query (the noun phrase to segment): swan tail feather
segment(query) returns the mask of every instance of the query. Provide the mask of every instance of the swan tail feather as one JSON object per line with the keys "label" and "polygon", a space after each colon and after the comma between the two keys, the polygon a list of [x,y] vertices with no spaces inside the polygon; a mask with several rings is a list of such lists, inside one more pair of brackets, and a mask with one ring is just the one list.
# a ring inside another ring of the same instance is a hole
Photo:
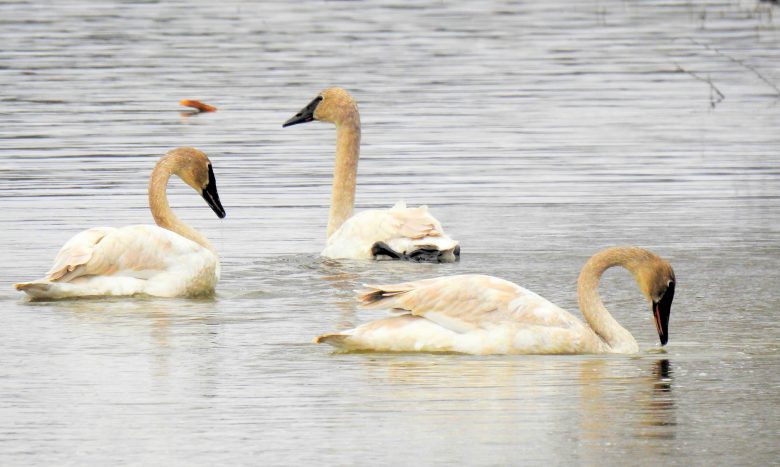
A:
{"label": "swan tail feather", "polygon": [[46,274],[46,279],[53,281],[58,281],[67,282],[84,274],[86,265],[90,262],[97,246],[107,235],[116,229],[103,227],[96,227],[81,232],[73,237],[61,248],[56,257],[53,265]]}
{"label": "swan tail feather", "polygon": [[385,285],[380,286],[364,284],[365,289],[359,292],[357,299],[360,303],[362,308],[368,309],[385,308],[394,308],[391,301],[396,297],[414,289],[413,284],[409,283],[401,283],[403,284]]}
{"label": "swan tail feather", "polygon": [[313,342],[317,344],[325,343],[337,348],[347,348],[348,346],[346,341],[350,337],[348,334],[336,333],[328,333],[316,337]]}
{"label": "swan tail feather", "polygon": [[41,290],[47,289],[49,284],[45,283],[37,282],[28,282],[24,283],[17,283],[13,286],[19,291],[24,291],[36,289]]}
{"label": "swan tail feather", "polygon": [[29,296],[33,298],[47,298],[54,295],[53,284],[47,281],[34,281],[32,282],[19,283],[13,284],[16,290],[25,292]]}

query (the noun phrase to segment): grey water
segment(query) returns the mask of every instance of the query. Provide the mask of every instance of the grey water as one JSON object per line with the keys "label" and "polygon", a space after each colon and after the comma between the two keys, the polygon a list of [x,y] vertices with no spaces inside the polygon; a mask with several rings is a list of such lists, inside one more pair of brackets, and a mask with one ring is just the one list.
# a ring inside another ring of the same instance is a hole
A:
{"label": "grey water", "polygon": [[[240,2],[218,2],[0,2],[0,319],[0,464],[5,465],[682,465],[777,464],[780,452],[780,6],[757,1],[510,1]],[[580,266],[602,247],[630,244],[648,247],[673,263],[678,278],[667,347],[660,348],[648,305],[625,270],[609,270],[600,287],[608,308],[636,337],[643,351],[635,356],[476,356],[417,354],[338,354],[310,342],[315,336],[382,316],[357,309],[353,292],[362,285],[474,272],[510,279],[577,313],[575,283]],[[175,212],[210,238],[221,254],[222,278],[214,299],[103,299],[30,303],[11,284],[42,276],[66,239],[89,226],[151,223],[145,191],[153,163],[170,148],[196,145],[211,156],[227,218],[220,221],[191,189],[177,180],[168,189]],[[359,102],[364,132],[356,208],[427,204],[463,249],[460,263],[442,265],[322,260],[335,138],[333,126],[316,122],[284,129],[280,125],[325,87],[347,87]],[[187,97],[218,106],[216,113],[188,115],[177,102]]]}

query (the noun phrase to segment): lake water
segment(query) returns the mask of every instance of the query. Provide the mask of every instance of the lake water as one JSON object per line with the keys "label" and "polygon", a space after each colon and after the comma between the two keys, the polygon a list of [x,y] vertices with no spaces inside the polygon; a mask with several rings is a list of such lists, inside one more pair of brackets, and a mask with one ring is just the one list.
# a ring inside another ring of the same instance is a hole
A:
{"label": "lake water", "polygon": [[[0,464],[5,465],[618,465],[768,465],[780,456],[780,7],[753,1],[600,1],[582,2],[161,2],[0,2],[0,241],[3,245],[0,275]],[[623,243],[644,246],[672,261],[678,280],[667,347],[660,351],[649,307],[626,272],[612,269],[601,282],[606,304],[639,341],[642,352],[634,357],[341,354],[311,343],[312,337],[382,315],[355,309],[354,292],[364,282],[382,283],[469,272],[488,273],[517,282],[576,313],[575,281],[580,267],[598,249]],[[210,237],[221,254],[223,276],[214,300],[109,299],[29,303],[11,284],[41,276],[67,238],[90,226],[150,223],[145,190],[155,160],[172,147],[194,145],[211,155],[227,219],[221,220],[179,180],[169,190],[176,213]],[[451,235],[462,242],[462,261],[446,265],[322,260],[335,135],[333,126],[317,122],[284,129],[280,125],[326,86],[347,87],[359,101],[364,131],[357,208],[387,207],[400,199],[429,206]],[[187,97],[218,106],[217,113],[185,116],[176,103]]]}

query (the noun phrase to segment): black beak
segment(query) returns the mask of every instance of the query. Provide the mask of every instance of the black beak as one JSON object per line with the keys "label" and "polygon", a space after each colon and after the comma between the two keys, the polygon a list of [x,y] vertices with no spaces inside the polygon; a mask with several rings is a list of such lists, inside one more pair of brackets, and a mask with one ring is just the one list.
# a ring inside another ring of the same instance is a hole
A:
{"label": "black beak", "polygon": [[209,173],[209,181],[202,191],[202,196],[219,218],[223,218],[226,216],[226,212],[221,204],[218,193],[214,173],[210,163],[208,167]]}
{"label": "black beak", "polygon": [[322,96],[319,96],[314,99],[306,106],[304,108],[283,124],[283,128],[293,125],[301,123],[305,123],[314,120],[314,113],[319,103],[323,100]]}
{"label": "black beak", "polygon": [[656,326],[662,347],[668,342],[668,325],[675,287],[675,282],[671,281],[666,291],[658,302],[653,302],[653,313]]}

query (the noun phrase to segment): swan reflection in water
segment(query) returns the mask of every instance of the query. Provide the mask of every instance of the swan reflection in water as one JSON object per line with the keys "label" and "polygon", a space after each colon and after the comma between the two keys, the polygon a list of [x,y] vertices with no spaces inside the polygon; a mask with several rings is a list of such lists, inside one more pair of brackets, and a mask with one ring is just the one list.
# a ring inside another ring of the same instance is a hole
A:
{"label": "swan reflection in water", "polygon": [[[613,375],[607,360],[591,360],[581,370],[581,393],[582,407],[579,426],[582,437],[580,441],[586,456],[595,462],[602,457],[603,445],[618,445],[635,444],[650,454],[662,455],[665,450],[665,440],[676,438],[676,408],[673,390],[673,371],[671,362],[665,358],[651,361],[639,360],[642,365],[639,369],[640,374]],[[589,447],[596,448],[591,453]]]}
{"label": "swan reflection in water", "polygon": [[[648,400],[646,400],[647,406],[646,412],[648,415],[647,426],[676,426],[676,420],[673,416],[674,402],[672,395],[672,377],[673,373],[669,359],[660,359],[655,362],[653,378],[654,376],[653,389]],[[674,438],[674,431],[660,431],[656,432],[647,432],[643,434],[648,437]]]}
{"label": "swan reflection in water", "polygon": [[544,460],[544,456],[562,449],[568,449],[585,464],[601,464],[606,456],[604,446],[614,446],[623,452],[633,446],[647,454],[649,459],[660,458],[667,454],[667,441],[677,436],[677,409],[673,388],[674,371],[669,359],[594,357],[477,357],[453,354],[418,354],[365,353],[361,354],[338,354],[332,357],[355,366],[365,383],[350,386],[350,396],[362,400],[363,410],[373,411],[388,424],[401,423],[420,439],[431,436],[473,439],[474,446],[458,446],[461,455],[489,455],[490,446],[512,445],[517,455],[529,461]]}

